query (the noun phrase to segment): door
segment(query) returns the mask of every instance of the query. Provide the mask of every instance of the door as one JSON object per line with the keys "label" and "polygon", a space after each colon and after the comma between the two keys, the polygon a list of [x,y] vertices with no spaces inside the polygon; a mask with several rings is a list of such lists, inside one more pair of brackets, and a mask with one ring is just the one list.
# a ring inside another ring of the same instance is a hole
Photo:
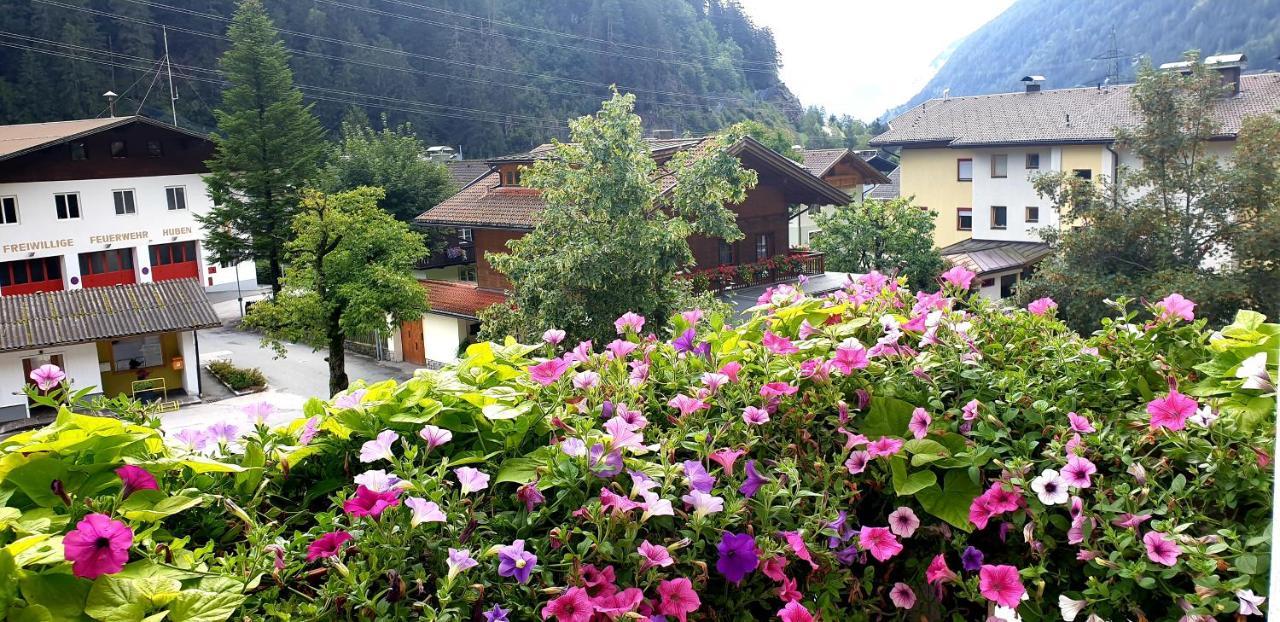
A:
{"label": "door", "polygon": [[405,361],[411,363],[425,366],[426,362],[422,320],[401,323],[401,343]]}
{"label": "door", "polygon": [[[30,377],[32,371],[46,364],[51,364],[56,366],[66,372],[63,355],[59,354],[46,354],[22,359],[22,384],[25,385],[29,384],[34,385]],[[36,391],[41,395],[46,395],[51,391],[42,391],[36,388]]]}

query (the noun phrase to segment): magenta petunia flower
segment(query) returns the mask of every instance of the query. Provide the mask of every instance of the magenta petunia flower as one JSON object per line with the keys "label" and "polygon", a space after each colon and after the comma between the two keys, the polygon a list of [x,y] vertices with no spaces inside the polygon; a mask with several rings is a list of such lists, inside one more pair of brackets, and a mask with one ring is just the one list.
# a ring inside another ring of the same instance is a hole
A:
{"label": "magenta petunia flower", "polygon": [[531,379],[544,386],[548,386],[555,383],[565,372],[569,366],[569,362],[561,358],[552,358],[538,364],[526,367]]}
{"label": "magenta petunia flower", "polygon": [[708,404],[699,399],[682,394],[680,394],[668,401],[668,406],[675,408],[680,411],[682,417],[687,416],[699,410],[708,408]]}
{"label": "magenta petunia flower", "polygon": [[983,597],[999,605],[1011,608],[1017,607],[1026,591],[1021,581],[1017,568],[1007,565],[983,565],[980,570],[980,592]]}
{"label": "magenta petunia flower", "polygon": [[811,613],[798,601],[788,601],[785,605],[777,614],[782,622],[813,622],[814,619]]}
{"label": "magenta petunia flower", "polygon": [[548,329],[543,333],[542,338],[545,343],[552,345],[557,345],[565,339],[567,333],[563,330],[555,329]]}
{"label": "magenta petunia flower", "polygon": [[661,581],[658,586],[659,599],[658,610],[661,615],[674,617],[681,622],[687,622],[687,615],[697,610],[701,604],[698,594],[693,590],[691,582],[687,578],[682,577],[674,579]]}
{"label": "magenta petunia flower", "polygon": [[425,425],[417,434],[426,442],[428,453],[435,448],[443,445],[449,442],[452,438],[452,431],[432,425]]}
{"label": "magenta petunia flower", "polygon": [[66,374],[57,366],[52,364],[43,364],[30,372],[29,377],[41,391],[49,391],[56,387],[66,378]]}
{"label": "magenta petunia flower", "polygon": [[830,361],[832,366],[846,376],[851,374],[853,370],[866,368],[869,364],[867,350],[855,340],[849,340],[836,347],[835,355]]}
{"label": "magenta petunia flower", "polygon": [[981,404],[978,400],[974,399],[965,404],[962,409],[962,418],[966,421],[971,421],[977,418],[979,409]]}
{"label": "magenta petunia flower", "polygon": [[750,425],[761,425],[768,422],[770,418],[767,410],[753,406],[747,406],[743,412],[742,417],[745,422]]}
{"label": "magenta petunia flower", "polygon": [[734,470],[735,462],[747,452],[743,450],[732,450],[727,448],[723,448],[711,453],[708,458],[721,466],[725,474],[732,475]]}
{"label": "magenta petunia flower", "polygon": [[765,384],[760,390],[759,394],[763,397],[778,397],[791,395],[797,393],[799,388],[788,383],[775,381]]}
{"label": "magenta petunia flower", "polygon": [[873,557],[879,561],[883,562],[895,556],[903,550],[903,546],[899,542],[896,536],[887,528],[862,526],[858,535],[858,545],[861,550],[870,552]]}
{"label": "magenta petunia flower", "polygon": [[784,603],[803,600],[803,595],[798,589],[796,580],[792,578],[784,576],[777,590],[778,596]]}
{"label": "magenta petunia flower", "polygon": [[622,515],[630,511],[641,507],[642,504],[633,501],[628,498],[615,493],[607,488],[602,488],[600,492],[601,508],[616,515]]}
{"label": "magenta petunia flower", "polygon": [[363,485],[357,487],[355,496],[343,502],[343,510],[352,517],[362,517],[367,516],[377,519],[388,508],[398,506],[400,502],[399,498],[400,488],[393,487],[385,491],[379,492],[370,489]]}
{"label": "magenta petunia flower", "polygon": [[141,490],[154,490],[158,489],[157,480],[151,473],[144,469],[135,465],[125,465],[115,470],[115,473],[120,477],[123,486],[122,497],[127,498],[135,492]]}
{"label": "magenta petunia flower", "polygon": [[799,352],[799,348],[794,345],[789,339],[766,329],[762,341],[762,343],[768,351],[780,355],[789,355]]}
{"label": "magenta petunia flower", "polygon": [[868,443],[867,450],[871,457],[886,457],[895,455],[903,448],[903,440],[885,436]]}
{"label": "magenta petunia flower", "polygon": [[499,548],[498,553],[499,563],[498,576],[515,578],[519,583],[524,584],[528,582],[533,571],[536,567],[537,557],[532,553],[524,550],[525,541],[519,538],[510,545]]}
{"label": "magenta petunia flower", "polygon": [[785,572],[788,561],[787,558],[781,555],[777,555],[764,560],[760,565],[761,572],[767,577],[776,582],[782,582],[786,577]]}
{"label": "magenta petunia flower", "polygon": [[796,531],[784,531],[779,533],[787,543],[789,547],[798,559],[808,562],[811,567],[816,570],[818,566],[814,560],[800,532]]}
{"label": "magenta petunia flower", "polygon": [[1181,551],[1175,542],[1165,534],[1153,530],[1143,535],[1143,542],[1146,549],[1147,557],[1153,562],[1168,566],[1175,566]]}
{"label": "magenta petunia flower", "polygon": [[913,608],[916,602],[916,595],[909,585],[902,582],[898,582],[890,589],[890,599],[897,608],[902,609],[909,609]]}
{"label": "magenta petunia flower", "polygon": [[543,609],[541,613],[542,619],[555,618],[557,622],[590,622],[595,610],[588,592],[581,587],[571,587],[558,597],[550,601]]}
{"label": "magenta petunia flower", "polygon": [[454,473],[459,482],[461,493],[465,495],[470,493],[484,490],[488,487],[490,476],[487,474],[474,468],[465,466],[454,469]]}
{"label": "magenta petunia flower", "polygon": [[1068,460],[1067,464],[1062,471],[1061,475],[1068,485],[1078,488],[1084,489],[1091,487],[1091,476],[1097,472],[1096,466],[1089,459],[1076,455],[1072,455]]}
{"label": "magenta petunia flower", "polygon": [[342,545],[354,537],[346,531],[336,531],[323,534],[307,546],[306,562],[310,563],[322,558],[338,557],[342,549]]}
{"label": "magenta petunia flower", "polygon": [[756,460],[747,460],[745,467],[746,478],[739,489],[740,493],[749,498],[753,497],[762,485],[768,482],[768,479],[759,474],[756,468]]}
{"label": "magenta petunia flower", "polygon": [[1096,430],[1089,420],[1085,417],[1070,411],[1067,415],[1072,431],[1079,433],[1094,433]]}
{"label": "magenta petunia flower", "polygon": [[748,533],[738,534],[726,531],[717,547],[719,555],[716,564],[716,568],[729,582],[737,584],[756,569],[759,563],[759,558],[754,537]]}
{"label": "magenta petunia flower", "polygon": [[642,572],[647,569],[653,567],[667,567],[673,565],[675,562],[669,551],[666,547],[655,545],[651,543],[646,539],[639,546],[637,550],[641,557],[641,564],[640,569]]}
{"label": "magenta petunia flower", "polygon": [[77,524],[75,529],[67,533],[63,538],[64,558],[72,562],[73,574],[78,577],[92,580],[102,575],[120,572],[128,560],[128,553],[133,541],[133,532],[125,523],[114,520],[105,514],[95,513],[86,516]]}
{"label": "magenta petunia flower", "polygon": [[969,290],[973,280],[977,274],[961,266],[955,266],[942,274],[941,279],[943,283],[952,285],[962,290]]}
{"label": "magenta petunia flower", "polygon": [[923,439],[928,433],[932,418],[924,408],[916,407],[913,412],[908,427],[915,439]]}
{"label": "magenta petunia flower", "polygon": [[605,346],[605,348],[613,359],[620,360],[624,359],[639,347],[637,343],[620,339],[616,339]]}
{"label": "magenta petunia flower", "polygon": [[524,503],[528,512],[532,512],[535,507],[541,505],[545,502],[545,498],[540,491],[536,481],[522,485],[517,491],[517,500]]}
{"label": "magenta petunia flower", "polygon": [[638,334],[642,329],[646,321],[644,317],[633,312],[627,312],[616,319],[614,323],[617,334],[621,335],[626,334],[628,330],[632,331]]}
{"label": "magenta petunia flower", "polygon": [[738,382],[738,375],[740,372],[742,367],[741,363],[735,361],[731,361],[726,363],[719,369],[719,373],[721,373],[728,377],[730,382],[734,383]]}
{"label": "magenta petunia flower", "polygon": [[932,560],[926,571],[926,579],[929,584],[938,584],[944,582],[949,582],[958,579],[958,575],[948,567],[944,554],[938,554]]}
{"label": "magenta petunia flower", "polygon": [[920,522],[918,518],[912,509],[904,506],[898,508],[888,516],[889,529],[896,535],[903,538],[910,538],[919,526]]}
{"label": "magenta petunia flower", "polygon": [[1195,317],[1194,313],[1195,303],[1183,297],[1183,295],[1174,292],[1154,305],[1158,313],[1158,320],[1164,321],[1179,318],[1188,322],[1193,321]]}
{"label": "magenta petunia flower", "polygon": [[399,435],[395,432],[390,430],[384,430],[378,434],[376,438],[365,442],[361,447],[359,458],[361,462],[368,463],[376,462],[383,459],[388,460],[394,459],[393,449],[395,442],[399,439]]}
{"label": "magenta petunia flower", "polygon": [[644,599],[644,592],[638,588],[630,587],[617,592],[598,594],[591,599],[596,613],[608,620],[616,620],[636,610]]}
{"label": "magenta petunia flower", "polygon": [[1027,310],[1031,313],[1040,316],[1044,315],[1058,308],[1057,304],[1052,298],[1044,297],[1028,303]]}
{"label": "magenta petunia flower", "polygon": [[1176,390],[1172,390],[1169,394],[1162,398],[1153,400],[1147,404],[1147,411],[1150,416],[1150,428],[1154,430],[1162,428],[1174,431],[1185,429],[1186,420],[1195,414],[1198,406],[1195,400],[1180,393]]}
{"label": "magenta petunia flower", "polygon": [[859,450],[851,453],[844,465],[850,474],[858,474],[864,471],[872,456],[866,451]]}

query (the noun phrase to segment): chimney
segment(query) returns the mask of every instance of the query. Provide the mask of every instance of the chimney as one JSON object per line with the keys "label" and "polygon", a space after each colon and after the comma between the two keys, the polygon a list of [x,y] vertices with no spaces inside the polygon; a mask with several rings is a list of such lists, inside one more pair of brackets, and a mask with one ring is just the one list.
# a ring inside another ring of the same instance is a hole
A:
{"label": "chimney", "polygon": [[118,96],[117,94],[109,90],[102,95],[107,99],[109,105],[110,117],[113,118],[116,116],[115,111],[115,102]]}
{"label": "chimney", "polygon": [[675,139],[675,129],[652,129],[650,137],[654,139]]}
{"label": "chimney", "polygon": [[1040,75],[1030,75],[1022,77],[1020,81],[1024,83],[1026,93],[1040,92],[1042,85],[1046,78]]}
{"label": "chimney", "polygon": [[1240,78],[1247,61],[1246,55],[1242,53],[1212,55],[1205,59],[1205,65],[1217,71],[1221,79],[1222,84],[1225,90],[1224,96],[1231,97],[1240,94]]}

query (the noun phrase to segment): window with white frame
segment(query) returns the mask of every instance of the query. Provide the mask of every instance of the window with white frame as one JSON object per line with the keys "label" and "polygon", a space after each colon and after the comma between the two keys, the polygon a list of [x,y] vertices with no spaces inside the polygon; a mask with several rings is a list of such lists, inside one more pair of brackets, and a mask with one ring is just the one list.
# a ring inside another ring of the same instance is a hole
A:
{"label": "window with white frame", "polygon": [[1025,222],[1030,223],[1038,223],[1040,218],[1040,208],[1037,206],[1026,206]]}
{"label": "window with white frame", "polygon": [[136,203],[134,190],[131,189],[113,190],[113,200],[116,215],[129,215],[136,214]]}
{"label": "window with white frame", "polygon": [[18,224],[18,211],[17,198],[13,196],[0,197],[0,225]]}
{"label": "window with white frame", "polygon": [[169,211],[183,210],[187,209],[184,186],[172,186],[165,189],[166,195],[167,207]]}
{"label": "window with white frame", "polygon": [[56,214],[58,220],[78,219],[81,217],[79,197],[79,193],[59,193],[54,195]]}

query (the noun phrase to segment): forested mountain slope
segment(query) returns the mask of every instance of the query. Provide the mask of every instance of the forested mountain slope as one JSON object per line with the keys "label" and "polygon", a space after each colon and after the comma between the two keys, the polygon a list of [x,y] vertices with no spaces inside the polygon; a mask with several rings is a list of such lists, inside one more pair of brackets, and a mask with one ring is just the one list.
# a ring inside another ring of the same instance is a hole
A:
{"label": "forested mountain slope", "polygon": [[[411,121],[427,143],[461,145],[467,158],[507,153],[565,134],[565,119],[597,110],[612,84],[638,95],[638,109],[649,127],[699,133],[750,117],[774,125],[795,125],[801,106],[778,79],[776,46],[770,32],[753,24],[734,0],[559,0],[550,3],[519,0],[277,0],[265,2],[292,53],[296,80],[327,128],[334,129],[353,105],[374,118],[386,112],[392,122]],[[167,27],[181,125],[201,130],[213,127],[212,108],[219,103],[218,57],[227,47],[225,31],[235,0],[0,0],[0,124],[100,116],[107,110],[101,94],[109,89],[121,94],[120,114],[143,113],[169,121],[168,75],[156,70],[164,52],[162,24]]]}
{"label": "forested mountain slope", "polygon": [[1179,60],[1183,51],[1198,49],[1205,55],[1243,50],[1249,57],[1249,70],[1280,68],[1280,0],[1018,0],[1006,11],[973,33],[957,46],[938,72],[917,95],[897,110],[903,110],[928,99],[941,96],[946,88],[952,96],[1007,92],[1022,88],[1018,81],[1024,75],[1046,75],[1046,89],[1096,85],[1116,73],[1120,82],[1132,82],[1138,57],[1149,56],[1156,64]]}

